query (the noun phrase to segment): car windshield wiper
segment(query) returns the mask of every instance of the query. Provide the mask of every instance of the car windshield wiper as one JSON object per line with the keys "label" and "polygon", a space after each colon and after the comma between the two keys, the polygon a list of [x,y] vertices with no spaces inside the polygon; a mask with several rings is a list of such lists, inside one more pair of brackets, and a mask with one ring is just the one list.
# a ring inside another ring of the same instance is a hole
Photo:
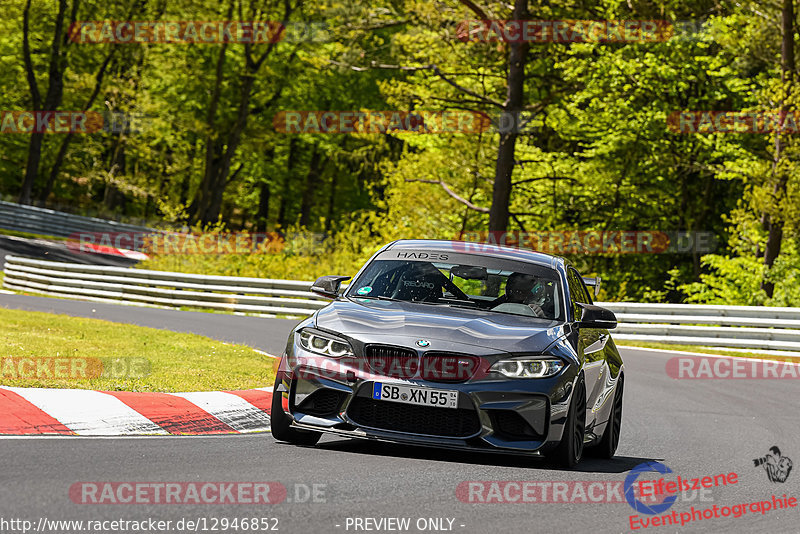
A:
{"label": "car windshield wiper", "polygon": [[446,306],[463,308],[480,310],[481,309],[475,301],[459,299],[440,298],[439,300],[435,301],[408,301],[410,302],[422,304]]}
{"label": "car windshield wiper", "polygon": [[[487,312],[498,313],[506,315],[529,316],[510,312],[506,312],[489,308],[483,308],[473,301],[467,301],[460,299],[448,299],[444,298],[440,300],[450,301],[448,302],[425,302],[428,304],[435,304],[446,305],[450,307],[475,310]],[[468,305],[463,303],[467,302],[471,303]],[[534,317],[538,319],[542,317]]]}
{"label": "car windshield wiper", "polygon": [[447,304],[459,305],[478,308],[479,307],[477,302],[467,299],[450,298],[446,297],[443,297],[439,300],[443,301]]}
{"label": "car windshield wiper", "polygon": [[389,301],[402,302],[408,302],[401,300],[386,296],[380,295],[359,295],[355,296],[348,296],[349,299],[373,299]]}

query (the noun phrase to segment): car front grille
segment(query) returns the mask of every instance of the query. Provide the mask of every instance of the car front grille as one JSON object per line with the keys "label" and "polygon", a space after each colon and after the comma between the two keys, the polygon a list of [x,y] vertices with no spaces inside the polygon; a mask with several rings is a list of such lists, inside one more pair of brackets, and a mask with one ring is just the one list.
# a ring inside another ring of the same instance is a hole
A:
{"label": "car front grille", "polygon": [[437,382],[463,382],[472,378],[479,368],[481,361],[479,357],[465,354],[429,351],[422,356],[421,360],[414,350],[401,347],[378,345],[371,345],[366,347],[365,356],[371,372],[384,376],[407,379],[418,376],[425,380]]}
{"label": "car front grille", "polygon": [[430,351],[423,356],[420,376],[425,380],[437,382],[463,382],[471,378],[478,369],[481,361],[479,357],[471,355]]}
{"label": "car front grille", "polygon": [[394,378],[411,378],[416,375],[419,367],[419,358],[415,351],[400,347],[377,345],[370,345],[366,347],[366,358],[370,369],[373,373]]}
{"label": "car front grille", "polygon": [[436,436],[465,438],[476,434],[481,427],[476,411],[471,409],[457,409],[430,407],[376,400],[364,397],[357,397],[351,401],[346,415],[358,425],[379,429],[401,432]]}

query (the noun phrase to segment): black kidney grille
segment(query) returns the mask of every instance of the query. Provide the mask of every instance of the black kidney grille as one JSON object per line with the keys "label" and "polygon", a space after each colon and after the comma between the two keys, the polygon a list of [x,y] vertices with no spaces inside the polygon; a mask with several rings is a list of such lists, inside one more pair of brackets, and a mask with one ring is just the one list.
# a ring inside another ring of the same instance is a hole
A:
{"label": "black kidney grille", "polygon": [[479,368],[481,361],[479,357],[472,355],[429,351],[422,357],[422,366],[420,375],[424,380],[440,382],[463,382],[473,377]]}
{"label": "black kidney grille", "polygon": [[419,359],[415,351],[406,348],[400,347],[377,345],[371,345],[366,347],[366,358],[369,366],[372,373],[393,378],[411,378],[416,375],[419,367]]}

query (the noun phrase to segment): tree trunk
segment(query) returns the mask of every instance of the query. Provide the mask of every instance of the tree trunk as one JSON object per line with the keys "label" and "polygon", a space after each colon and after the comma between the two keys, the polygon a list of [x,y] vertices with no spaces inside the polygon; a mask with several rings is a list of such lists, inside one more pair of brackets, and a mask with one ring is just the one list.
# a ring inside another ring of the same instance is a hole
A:
{"label": "tree trunk", "polygon": [[315,145],[312,150],[312,154],[306,179],[302,198],[299,223],[301,227],[308,228],[311,221],[311,211],[315,194],[320,185],[321,169],[320,165],[322,154],[320,149]]}
{"label": "tree trunk", "polygon": [[256,216],[256,232],[266,232],[269,220],[269,209],[271,194],[270,184],[266,182],[262,182],[260,186],[258,210]]}
{"label": "tree trunk", "polygon": [[[515,164],[515,152],[519,115],[523,107],[524,95],[525,68],[529,45],[527,41],[510,43],[507,80],[507,96],[504,104],[503,111],[507,117],[513,117],[513,123],[508,132],[501,132],[498,152],[493,190],[492,203],[489,214],[489,232],[505,232],[508,227],[510,212],[509,208],[512,185],[512,176]],[[528,5],[528,0],[515,0],[512,19],[521,21],[527,19]]]}
{"label": "tree trunk", "polygon": [[[780,253],[783,235],[783,218],[779,213],[787,191],[788,174],[780,165],[784,142],[779,132],[775,142],[775,156],[773,164],[773,172],[778,173],[778,183],[773,187],[774,207],[775,213],[768,218],[768,237],[764,254],[764,264],[767,270],[766,276],[769,276],[769,271]],[[782,96],[781,115],[783,119],[789,110],[788,99],[791,92],[794,75],[795,62],[794,53],[794,17],[793,0],[783,0],[782,15],[781,77],[783,89],[786,93]],[[773,298],[774,290],[774,283],[765,278],[762,282],[761,287],[769,298]]]}
{"label": "tree trunk", "polygon": [[[190,209],[190,213],[193,219],[204,224],[214,223],[218,220],[225,190],[234,177],[242,168],[241,166],[231,175],[231,163],[240,144],[242,135],[247,125],[249,115],[253,112],[250,105],[256,78],[261,67],[274,49],[276,43],[269,44],[265,52],[256,58],[253,54],[253,43],[243,43],[245,70],[240,76],[239,99],[236,118],[222,136],[214,133],[221,130],[216,124],[215,117],[220,104],[226,43],[222,45],[216,66],[215,85],[208,113],[208,127],[206,165],[200,189]],[[264,108],[268,108],[278,100],[285,85],[286,75],[281,83]],[[289,1],[284,3],[283,23],[287,22],[293,9]],[[228,12],[228,21],[233,17],[234,1],[230,0]],[[291,63],[295,52],[285,63]],[[266,109],[258,108],[258,112],[263,113]]]}
{"label": "tree trunk", "polygon": [[289,143],[289,149],[287,161],[287,171],[281,192],[281,198],[278,221],[281,230],[285,230],[288,224],[290,189],[294,171],[296,167],[298,156],[298,142],[297,138],[292,138]]}
{"label": "tree trunk", "polygon": [[331,187],[328,201],[328,205],[325,223],[325,233],[329,235],[333,228],[333,223],[335,216],[336,197],[338,184],[338,172],[334,172],[331,179]]}
{"label": "tree trunk", "polygon": [[[50,54],[50,61],[48,75],[48,89],[43,102],[38,88],[32,63],[29,39],[29,20],[31,0],[28,0],[23,12],[23,56],[27,78],[31,92],[34,111],[54,111],[60,106],[63,94],[63,76],[66,65],[66,54],[63,48],[64,21],[67,7],[67,0],[59,0],[52,44]],[[31,135],[25,171],[19,198],[19,204],[30,204],[34,186],[39,170],[43,140],[43,133],[34,131]],[[77,9],[78,0],[73,0],[73,16]]]}
{"label": "tree trunk", "polygon": [[[40,205],[44,207],[48,198],[52,191],[64,160],[69,146],[74,137],[74,133],[70,132],[66,134],[57,154],[56,159],[51,168],[46,184],[39,197]],[[112,47],[108,54],[99,68],[95,76],[95,86],[91,94],[82,108],[84,112],[90,108],[99,94],[101,89],[106,70],[117,49]]]}
{"label": "tree trunk", "polygon": [[[188,209],[189,216],[193,222],[203,218],[209,204],[214,180],[213,173],[216,167],[215,160],[219,151],[220,138],[216,123],[216,113],[221,99],[222,87],[227,46],[227,41],[220,46],[215,67],[215,80],[207,111],[206,120],[208,131],[205,141],[205,161],[203,178],[194,199]],[[228,18],[232,15],[232,3],[228,11]]]}

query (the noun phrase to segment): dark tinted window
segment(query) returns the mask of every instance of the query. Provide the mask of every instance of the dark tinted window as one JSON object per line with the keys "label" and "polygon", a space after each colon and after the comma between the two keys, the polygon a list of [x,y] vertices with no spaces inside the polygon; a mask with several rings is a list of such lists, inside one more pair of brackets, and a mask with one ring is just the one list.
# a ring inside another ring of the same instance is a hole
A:
{"label": "dark tinted window", "polygon": [[549,320],[565,320],[563,293],[558,272],[551,268],[517,261],[463,254],[426,253],[433,261],[402,259],[383,259],[384,254],[372,261],[363,272],[350,286],[346,295],[352,298],[371,298],[469,307],[490,312],[524,315]]}
{"label": "dark tinted window", "polygon": [[570,296],[570,302],[575,320],[579,320],[581,315],[581,309],[574,304],[576,303],[591,304],[592,302],[584,283],[582,279],[575,269],[570,267],[567,272],[568,281]]}

